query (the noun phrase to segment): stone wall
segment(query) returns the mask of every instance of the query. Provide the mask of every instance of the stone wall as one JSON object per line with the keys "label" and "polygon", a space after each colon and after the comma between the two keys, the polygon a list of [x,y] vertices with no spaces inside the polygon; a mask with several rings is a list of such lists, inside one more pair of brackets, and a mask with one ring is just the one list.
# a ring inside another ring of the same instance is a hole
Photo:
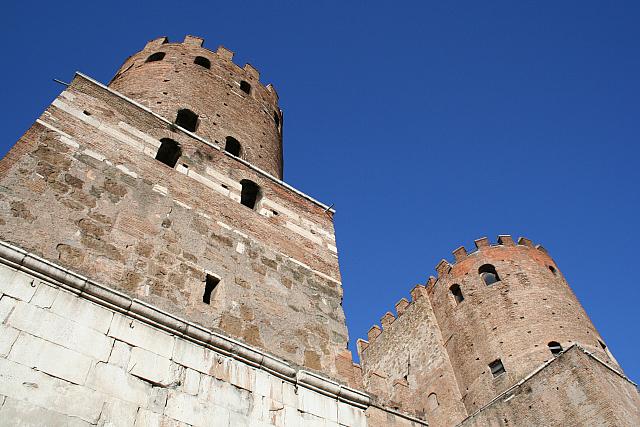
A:
{"label": "stone wall", "polygon": [[205,330],[164,313],[24,252],[2,244],[0,262],[0,425],[41,424],[45,419],[47,425],[174,426],[386,426],[408,427],[426,424],[383,408],[371,406],[367,395],[306,371],[296,370],[288,363],[241,343]]}
{"label": "stone wall", "polygon": [[359,352],[365,389],[381,398],[387,405],[400,408],[422,418],[426,418],[431,427],[455,425],[467,416],[451,365],[426,291],[424,286],[416,286],[411,293],[412,298],[411,303],[404,298],[395,305],[397,316],[389,312],[381,319],[382,330],[375,326],[370,330],[368,341],[359,341]]}
{"label": "stone wall", "polygon": [[541,369],[536,371],[524,381],[495,398],[490,404],[468,418],[460,425],[465,427],[506,426],[564,426],[568,425],[593,426],[637,426],[640,421],[640,397],[636,386],[604,362],[577,345],[573,345],[558,357]]}
{"label": "stone wall", "polygon": [[[342,307],[342,293],[331,211],[327,207],[223,151],[217,145],[171,126],[167,120],[80,74],[0,162],[0,205],[6,214],[0,220],[0,237],[173,313],[210,328],[217,328],[298,364],[333,375],[346,375],[352,364],[344,362],[348,339]],[[181,145],[182,153],[174,169],[154,159],[161,138],[170,137]],[[260,185],[263,196],[253,211],[240,203],[240,180],[248,179]],[[206,273],[221,278],[209,304],[203,303]]]}

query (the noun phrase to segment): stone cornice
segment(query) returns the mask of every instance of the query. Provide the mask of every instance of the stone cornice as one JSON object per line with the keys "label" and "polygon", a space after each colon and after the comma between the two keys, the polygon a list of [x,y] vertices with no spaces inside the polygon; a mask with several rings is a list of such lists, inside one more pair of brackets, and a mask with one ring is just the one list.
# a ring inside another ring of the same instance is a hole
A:
{"label": "stone cornice", "polygon": [[370,396],[363,392],[341,384],[324,376],[298,368],[285,361],[242,342],[182,319],[135,298],[130,297],[123,293],[110,288],[6,242],[0,241],[0,262],[18,270],[55,284],[81,297],[192,342],[265,371],[297,386],[301,386],[362,409],[373,406],[421,425],[428,425],[425,421],[403,413],[373,404]]}

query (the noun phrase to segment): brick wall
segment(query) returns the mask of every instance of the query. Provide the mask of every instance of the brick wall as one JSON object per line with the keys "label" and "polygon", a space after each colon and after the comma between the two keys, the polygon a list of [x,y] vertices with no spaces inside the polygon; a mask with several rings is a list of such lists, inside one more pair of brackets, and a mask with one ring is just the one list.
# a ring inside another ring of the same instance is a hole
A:
{"label": "brick wall", "polygon": [[[199,123],[195,133],[211,141],[219,141],[224,148],[225,138],[231,135],[242,144],[241,157],[260,168],[277,177],[282,178],[282,114],[278,106],[278,97],[272,85],[265,86],[260,83],[258,71],[247,63],[242,69],[232,62],[233,53],[222,47],[214,52],[201,47],[202,39],[188,36],[184,43],[169,43],[163,38],[152,41],[141,51],[136,53],[127,59],[110,84],[113,89],[143,104],[167,119],[175,120],[178,110],[185,108],[199,114]],[[194,63],[195,57],[203,57],[210,61],[210,69]],[[166,54],[161,61],[146,62],[150,55],[159,52]],[[251,86],[249,95],[239,88],[242,81],[248,82]]]}
{"label": "brick wall", "polygon": [[[347,332],[341,303],[342,293],[331,210],[221,151],[218,146],[173,128],[165,121],[86,77],[77,76],[68,89],[60,95],[0,163],[0,204],[7,214],[0,221],[0,237],[183,317],[208,327],[218,328],[249,343],[274,352],[298,364],[335,375],[347,347]],[[181,145],[182,155],[174,169],[154,159],[162,138],[169,137]],[[262,189],[262,197],[253,211],[240,203],[240,180],[254,180]],[[222,278],[209,305],[202,303],[207,272]]]}
{"label": "brick wall", "polygon": [[396,304],[396,316],[388,312],[381,320],[383,331],[373,329],[368,341],[359,343],[359,350],[365,388],[376,395],[387,405],[400,408],[422,418],[426,418],[430,426],[448,426],[456,424],[465,418],[466,413],[451,365],[429,299],[423,286],[417,286],[412,292],[411,302],[404,299]]}
{"label": "brick wall", "polygon": [[579,346],[573,346],[566,352],[518,386],[501,395],[491,404],[467,419],[460,425],[465,427],[490,425],[503,426],[515,425],[538,426],[592,425],[605,426],[637,426],[640,419],[640,396],[635,385],[609,368],[603,363],[588,355]]}
{"label": "brick wall", "polygon": [[[438,280],[428,289],[432,304],[467,410],[471,413],[530,372],[545,361],[553,357],[547,344],[555,340],[565,348],[578,341],[606,359],[598,343],[601,338],[582,307],[566,282],[556,264],[543,249],[534,247],[526,238],[515,244],[509,236],[501,236],[498,245],[490,245],[487,239],[477,240],[478,250],[469,255],[459,250],[455,264],[440,263],[438,267]],[[483,264],[492,264],[497,271],[500,281],[487,287],[478,271]],[[502,360],[506,373],[494,378],[488,365],[498,359]],[[458,284],[464,297],[464,302],[456,303],[450,289],[453,284]],[[613,360],[608,359],[612,365],[619,369]]]}

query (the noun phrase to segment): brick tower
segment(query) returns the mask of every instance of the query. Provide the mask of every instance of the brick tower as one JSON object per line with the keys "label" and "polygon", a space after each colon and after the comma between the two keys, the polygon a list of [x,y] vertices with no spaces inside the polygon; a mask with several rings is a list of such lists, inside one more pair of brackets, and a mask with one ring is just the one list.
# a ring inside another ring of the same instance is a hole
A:
{"label": "brick tower", "polygon": [[184,128],[214,143],[273,176],[282,179],[282,114],[278,106],[278,95],[271,85],[265,86],[259,82],[259,72],[248,63],[242,69],[232,62],[233,52],[221,47],[214,52],[202,47],[203,39],[187,35],[183,43],[169,43],[167,38],[161,38],[148,42],[144,49],[128,58],[118,71],[109,86],[120,93],[144,105],[161,116],[182,122]]}
{"label": "brick tower", "polygon": [[[437,278],[430,278],[426,286],[418,285],[411,291],[412,301],[403,299],[396,304],[397,316],[388,311],[381,319],[382,329],[376,325],[369,331],[368,341],[358,341],[365,387],[385,399],[390,405],[405,409],[428,419],[430,425],[482,425],[499,421],[500,425],[553,425],[571,422],[589,424],[596,420],[592,411],[608,412],[614,425],[636,419],[639,414],[637,389],[625,380],[618,382],[622,371],[562,275],[557,265],[542,246],[534,246],[529,239],[520,238],[516,244],[510,236],[502,235],[493,246],[486,237],[476,240],[476,250],[468,254],[463,246],[453,251],[455,263],[443,260],[436,266]],[[568,370],[589,372],[582,378],[563,377],[555,371],[552,379],[544,377],[572,357],[584,357],[585,353],[593,359],[574,362]],[[602,365],[611,377],[602,382]],[[587,390],[576,392],[571,387],[581,388],[587,382]],[[629,400],[617,399],[628,394]],[[572,399],[583,399],[579,405]],[[626,410],[633,416],[624,417]]]}
{"label": "brick tower", "polygon": [[108,86],[79,73],[0,162],[0,368],[0,425],[42,424],[59,425],[327,426],[390,427],[499,425],[638,425],[640,402],[635,384],[625,377],[548,253],[528,240],[500,236],[496,245],[479,238],[476,251],[454,250],[455,264],[442,260],[436,268],[439,276],[411,290],[411,301],[404,298],[358,344],[361,366],[352,362],[342,303],[343,294],[333,223],[333,209],[283,182],[282,117],[274,87],[261,84],[255,67],[234,65],[231,52],[221,46],[215,52],[204,48],[200,37],[187,36],[181,44],[158,38],[126,60]]}

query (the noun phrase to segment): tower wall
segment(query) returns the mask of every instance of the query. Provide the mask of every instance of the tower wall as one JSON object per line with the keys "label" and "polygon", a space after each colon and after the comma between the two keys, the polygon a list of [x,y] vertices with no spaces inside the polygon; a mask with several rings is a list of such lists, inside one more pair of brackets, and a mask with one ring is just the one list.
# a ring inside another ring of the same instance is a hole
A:
{"label": "tower wall", "polygon": [[[528,239],[520,239],[516,245],[509,236],[500,236],[497,245],[490,245],[487,239],[476,240],[477,251],[467,254],[463,247],[455,251],[456,262],[452,265],[443,260],[437,267],[438,278],[429,288],[430,299],[453,367],[464,403],[470,413],[487,403],[495,396],[531,372],[553,356],[547,344],[553,341],[560,343],[565,349],[573,343],[578,342],[618,369],[617,364],[602,349],[598,342],[601,338],[553,260],[542,247],[534,247]],[[479,273],[479,268],[486,264],[493,265],[501,281],[487,286]],[[494,377],[488,365],[500,358],[506,372]],[[464,298],[462,302],[457,303],[450,287],[458,284]]]}
{"label": "tower wall", "polygon": [[[337,376],[339,360],[343,368],[348,339],[342,307],[342,293],[331,211],[326,206],[260,172],[205,140],[171,126],[168,122],[92,80],[78,75],[0,162],[0,203],[5,214],[0,222],[0,238],[195,323],[227,333],[302,366]],[[155,159],[162,138],[171,138],[181,146],[181,155],[173,168]],[[241,183],[246,178],[261,187],[261,196],[254,209],[241,204]],[[208,304],[203,301],[207,274],[220,280]]]}
{"label": "tower wall", "polygon": [[[232,62],[233,52],[221,47],[214,52],[202,47],[203,39],[187,36],[183,43],[169,43],[165,37],[148,42],[143,50],[134,54],[125,61],[109,85],[113,89],[139,102],[167,119],[174,121],[180,109],[188,109],[198,114],[198,123],[195,133],[212,142],[218,142],[223,148],[227,137],[232,137],[241,143],[241,158],[276,177],[282,179],[283,172],[282,153],[282,114],[278,106],[278,97],[272,85],[265,86],[260,83],[258,71],[247,63],[242,69]],[[210,68],[194,63],[196,57],[207,58]],[[163,59],[147,62],[153,54],[164,54]],[[241,81],[250,84],[250,94],[241,89]]]}
{"label": "tower wall", "polygon": [[456,425],[464,419],[467,414],[459,392],[455,376],[444,345],[431,304],[424,286],[418,285],[411,291],[411,302],[403,298],[395,306],[396,316],[388,311],[381,319],[382,329],[377,326],[371,327],[367,341],[358,340],[358,348],[365,389],[374,394],[386,405],[400,408],[418,417],[426,419],[431,427]]}

